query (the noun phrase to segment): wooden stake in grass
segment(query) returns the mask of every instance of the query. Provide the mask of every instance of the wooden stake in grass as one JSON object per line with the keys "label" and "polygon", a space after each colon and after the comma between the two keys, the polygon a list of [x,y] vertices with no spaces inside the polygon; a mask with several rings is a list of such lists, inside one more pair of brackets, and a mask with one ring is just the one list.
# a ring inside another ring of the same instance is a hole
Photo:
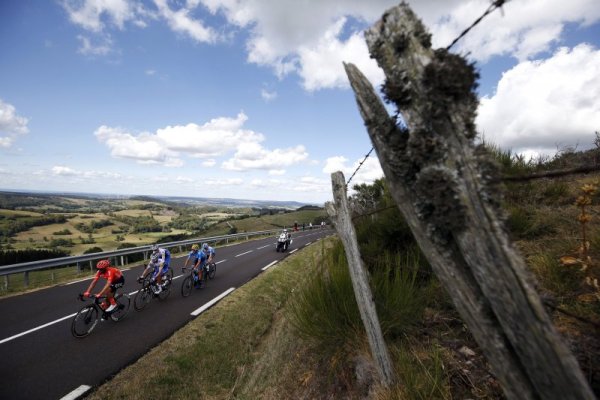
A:
{"label": "wooden stake in grass", "polygon": [[585,271],[591,262],[591,258],[589,255],[589,249],[590,245],[587,236],[587,225],[591,220],[591,215],[587,213],[586,207],[592,204],[592,200],[591,195],[597,190],[597,186],[592,184],[584,184],[581,188],[583,195],[579,196],[576,201],[576,205],[580,208],[581,212],[577,219],[581,223],[582,243],[579,249],[579,254],[582,264],[582,270]]}

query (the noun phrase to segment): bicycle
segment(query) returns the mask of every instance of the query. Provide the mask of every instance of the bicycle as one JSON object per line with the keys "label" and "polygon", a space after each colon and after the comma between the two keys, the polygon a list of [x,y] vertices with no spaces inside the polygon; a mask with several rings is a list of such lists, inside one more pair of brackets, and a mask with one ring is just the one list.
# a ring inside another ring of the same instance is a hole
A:
{"label": "bicycle", "polygon": [[[187,277],[184,278],[181,289],[181,293],[183,297],[187,297],[191,294],[192,290],[196,284],[200,284],[200,282],[197,271],[193,268],[190,268],[190,272]],[[183,266],[182,273],[186,273],[185,272],[187,268]]]}
{"label": "bicycle", "polygon": [[[193,268],[190,269],[190,274],[183,280],[181,289],[181,293],[183,297],[187,297],[191,294],[193,287],[197,284],[205,283],[209,279],[214,279],[216,274],[216,268],[217,268],[215,263],[212,263],[204,267],[203,276],[202,281],[199,280],[197,271]],[[182,273],[186,273],[185,272],[187,268],[183,266]],[[201,289],[204,286],[200,286]]]}
{"label": "bicycle", "polygon": [[158,297],[161,301],[166,299],[170,293],[173,276],[172,269],[170,269],[163,277],[163,286],[161,291],[157,295],[158,286],[155,280],[153,280],[151,274],[149,274],[141,281],[142,287],[139,289],[134,298],[134,307],[136,311],[140,311],[144,309],[154,297]]}
{"label": "bicycle", "polygon": [[215,263],[213,262],[208,265],[208,270],[206,276],[211,280],[215,278],[217,267]]}
{"label": "bicycle", "polygon": [[[72,335],[77,338],[82,338],[88,336],[94,329],[100,317],[104,320],[110,319],[115,322],[122,320],[128,313],[130,306],[130,297],[126,294],[120,293],[114,297],[118,307],[113,311],[107,312],[99,305],[107,296],[97,297],[93,297],[94,302],[85,306],[76,314],[72,322],[71,329]],[[83,294],[79,294],[78,298],[82,301],[85,301]]]}

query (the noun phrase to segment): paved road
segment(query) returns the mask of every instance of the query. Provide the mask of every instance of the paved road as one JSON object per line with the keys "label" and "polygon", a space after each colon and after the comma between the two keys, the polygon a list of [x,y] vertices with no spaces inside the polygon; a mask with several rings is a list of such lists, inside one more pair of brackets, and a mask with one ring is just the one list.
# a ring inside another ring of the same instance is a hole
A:
{"label": "paved road", "polygon": [[271,237],[217,249],[217,273],[215,279],[208,282],[204,289],[194,291],[190,297],[183,298],[180,293],[182,278],[181,271],[185,258],[175,258],[171,263],[175,273],[172,291],[168,299],[162,302],[155,299],[141,312],[136,312],[133,307],[133,297],[139,286],[135,278],[142,273],[142,265],[124,272],[126,281],[124,293],[131,293],[132,305],[126,318],[117,323],[110,321],[103,322],[85,339],[76,339],[71,335],[70,328],[73,315],[84,305],[75,298],[88,287],[90,280],[57,286],[0,300],[0,353],[2,357],[0,364],[0,399],[51,399],[76,398],[78,393],[100,384],[137,359],[195,317],[214,299],[228,291],[239,287],[262,272],[264,268],[309,244],[333,232],[327,229],[295,232],[291,246],[287,253],[275,252],[275,238]]}

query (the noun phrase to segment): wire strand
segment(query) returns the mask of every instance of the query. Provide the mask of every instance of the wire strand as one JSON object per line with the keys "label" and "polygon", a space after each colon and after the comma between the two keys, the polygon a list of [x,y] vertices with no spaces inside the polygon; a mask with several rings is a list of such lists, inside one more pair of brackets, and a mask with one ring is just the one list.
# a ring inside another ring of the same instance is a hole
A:
{"label": "wire strand", "polygon": [[508,0],[495,0],[481,16],[477,19],[457,37],[453,40],[451,44],[446,47],[446,50],[450,50],[454,44],[455,44],[488,15],[496,9],[502,7]]}

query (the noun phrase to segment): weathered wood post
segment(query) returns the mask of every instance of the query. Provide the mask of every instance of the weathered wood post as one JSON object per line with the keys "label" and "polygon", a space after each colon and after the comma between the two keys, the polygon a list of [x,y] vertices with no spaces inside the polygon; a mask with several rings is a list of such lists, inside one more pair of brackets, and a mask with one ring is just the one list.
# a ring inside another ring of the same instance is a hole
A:
{"label": "weathered wood post", "polygon": [[395,380],[392,364],[385,342],[377,314],[366,270],[360,254],[355,230],[352,222],[347,199],[347,193],[344,175],[339,171],[332,174],[332,185],[335,207],[331,202],[326,203],[326,209],[334,224],[344,246],[355,296],[371,350],[383,386],[390,386]]}
{"label": "weathered wood post", "polygon": [[445,49],[432,50],[430,35],[406,4],[402,4],[388,11],[365,35],[370,52],[387,75],[383,90],[385,96],[396,104],[407,124],[407,129],[398,127],[387,111],[370,83],[354,65],[345,65],[362,116],[380,161],[392,195],[434,271],[453,300],[456,307],[487,358],[507,397],[513,399],[594,399],[593,394],[572,354],[560,338],[533,287],[524,262],[512,245],[499,218],[499,189],[494,185],[498,172],[481,149],[474,147],[475,127],[474,118],[478,101],[474,90],[478,76],[462,57],[448,53]]}

